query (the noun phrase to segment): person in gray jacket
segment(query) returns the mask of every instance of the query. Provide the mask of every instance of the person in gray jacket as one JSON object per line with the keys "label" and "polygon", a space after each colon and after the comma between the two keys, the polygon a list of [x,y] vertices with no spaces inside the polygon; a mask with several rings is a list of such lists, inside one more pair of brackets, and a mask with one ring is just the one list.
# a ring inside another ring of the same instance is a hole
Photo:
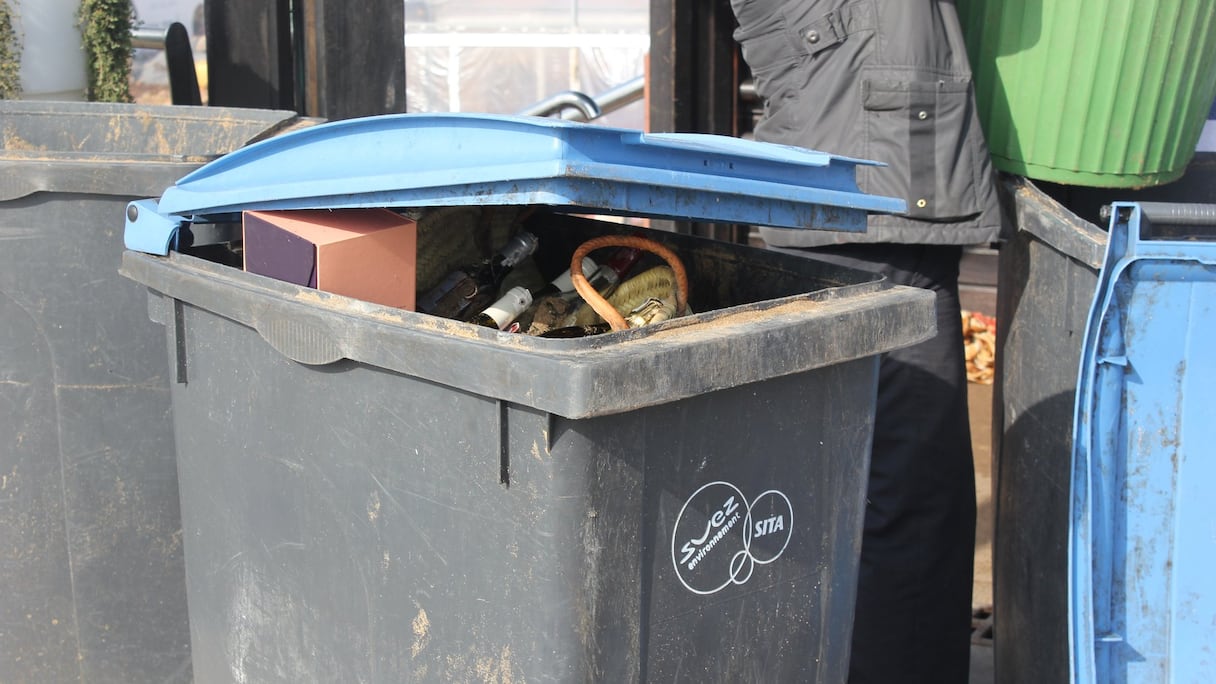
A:
{"label": "person in gray jacket", "polygon": [[974,469],[970,442],[958,283],[962,246],[995,240],[1002,219],[994,174],[976,115],[970,70],[954,1],[938,0],[730,0],[739,25],[735,35],[765,108],[754,132],[756,139],[882,162],[887,166],[858,168],[858,182],[862,191],[905,199],[906,214],[870,216],[865,234],[761,228],[768,247],[882,273],[896,283],[931,289],[937,296],[938,335],[929,341],[884,355],[881,361],[850,665],[851,682],[968,682],[975,522]]}

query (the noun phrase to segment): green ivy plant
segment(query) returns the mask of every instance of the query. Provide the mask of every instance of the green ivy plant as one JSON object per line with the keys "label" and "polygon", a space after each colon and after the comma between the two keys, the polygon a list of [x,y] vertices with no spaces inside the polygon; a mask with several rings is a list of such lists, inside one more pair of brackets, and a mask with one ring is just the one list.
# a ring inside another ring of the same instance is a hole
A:
{"label": "green ivy plant", "polygon": [[112,102],[131,102],[130,84],[131,66],[133,51],[131,32],[135,19],[133,0],[82,0],[77,15],[82,34],[88,78],[86,97],[89,101]]}
{"label": "green ivy plant", "polygon": [[20,69],[21,43],[14,27],[13,12],[8,0],[0,0],[0,99],[16,99],[20,94]]}

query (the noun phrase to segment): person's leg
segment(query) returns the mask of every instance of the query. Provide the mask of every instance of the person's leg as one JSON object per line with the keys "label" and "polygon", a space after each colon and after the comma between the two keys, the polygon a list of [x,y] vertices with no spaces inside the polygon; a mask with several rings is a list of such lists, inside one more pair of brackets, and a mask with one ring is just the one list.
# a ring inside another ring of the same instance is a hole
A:
{"label": "person's leg", "polygon": [[974,557],[975,495],[958,288],[958,269],[961,247],[875,244],[802,251],[808,256],[882,273],[895,283],[928,289],[936,293],[938,336],[926,342],[886,354],[880,364],[874,438],[860,566],[850,672],[850,682],[930,682],[934,684],[966,683],[969,675],[971,601]]}

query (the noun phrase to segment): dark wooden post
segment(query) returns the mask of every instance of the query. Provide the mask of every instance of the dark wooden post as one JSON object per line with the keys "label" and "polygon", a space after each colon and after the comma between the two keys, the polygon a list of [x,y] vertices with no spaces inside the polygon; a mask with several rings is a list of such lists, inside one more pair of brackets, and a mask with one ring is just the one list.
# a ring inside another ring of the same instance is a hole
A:
{"label": "dark wooden post", "polygon": [[303,114],[339,119],[405,111],[404,3],[400,0],[376,0],[354,3],[344,0],[298,0],[303,42],[300,52],[303,68],[302,96]]}
{"label": "dark wooden post", "polygon": [[290,0],[206,0],[204,6],[207,42],[208,100],[210,105],[259,108],[297,110],[293,55],[292,57]]}
{"label": "dark wooden post", "polygon": [[291,109],[308,116],[337,119],[405,111],[404,4],[399,0],[371,0],[359,3],[338,2],[334,0],[205,0],[210,105]]}
{"label": "dark wooden post", "polygon": [[[743,131],[740,126],[739,65],[738,50],[732,35],[736,22],[727,0],[651,0],[650,28],[651,44],[649,60],[649,128],[656,132],[697,132],[737,136]],[[746,228],[726,225],[677,222],[675,230],[736,242],[746,241]]]}

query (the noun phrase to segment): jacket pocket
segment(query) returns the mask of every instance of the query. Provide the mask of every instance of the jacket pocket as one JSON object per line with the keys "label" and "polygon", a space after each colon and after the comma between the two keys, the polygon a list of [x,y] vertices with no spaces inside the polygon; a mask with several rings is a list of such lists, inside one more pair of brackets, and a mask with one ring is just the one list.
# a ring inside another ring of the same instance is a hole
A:
{"label": "jacket pocket", "polygon": [[888,168],[863,168],[863,189],[871,193],[902,197],[907,201],[907,216],[929,220],[954,220],[974,216],[981,211],[978,193],[984,170],[980,157],[984,148],[972,104],[970,77],[938,75],[921,70],[905,71],[885,67],[865,73],[861,82],[866,158],[886,163]]}

